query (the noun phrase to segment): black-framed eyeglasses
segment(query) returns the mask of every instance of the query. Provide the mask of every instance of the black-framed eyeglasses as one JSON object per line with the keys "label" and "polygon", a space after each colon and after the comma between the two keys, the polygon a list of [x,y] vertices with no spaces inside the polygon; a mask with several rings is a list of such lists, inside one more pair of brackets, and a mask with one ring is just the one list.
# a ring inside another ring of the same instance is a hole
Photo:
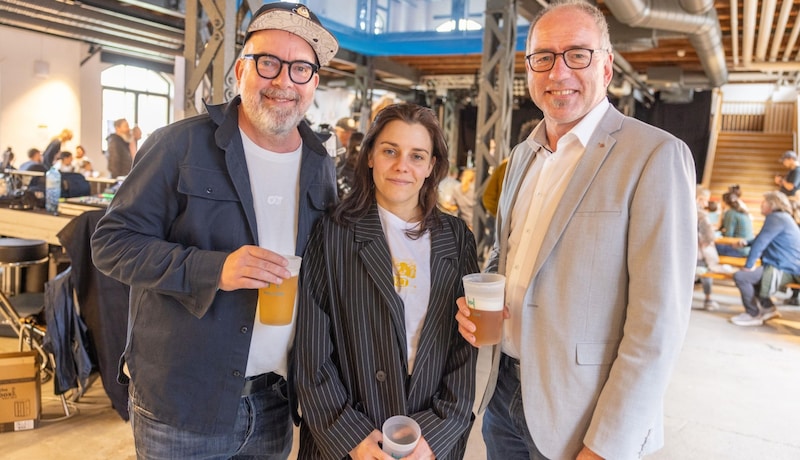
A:
{"label": "black-framed eyeglasses", "polygon": [[598,52],[607,51],[604,49],[571,48],[561,53],[546,51],[531,53],[525,57],[531,70],[535,72],[544,72],[549,71],[554,67],[557,56],[562,56],[567,67],[571,69],[583,69],[589,67],[592,61],[593,53]]}
{"label": "black-framed eyeglasses", "polygon": [[290,80],[296,84],[305,84],[309,82],[320,67],[313,63],[301,60],[289,61],[282,60],[276,56],[269,54],[244,54],[243,59],[252,59],[255,64],[256,70],[259,76],[266,79],[275,79],[280,73],[284,65],[288,66]]}

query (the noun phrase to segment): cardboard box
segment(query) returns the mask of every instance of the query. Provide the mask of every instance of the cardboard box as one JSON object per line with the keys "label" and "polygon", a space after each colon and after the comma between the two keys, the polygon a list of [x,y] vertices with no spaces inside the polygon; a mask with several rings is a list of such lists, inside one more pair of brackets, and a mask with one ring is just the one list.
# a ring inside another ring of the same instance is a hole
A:
{"label": "cardboard box", "polygon": [[41,386],[39,376],[40,357],[36,351],[29,352],[0,353],[0,432],[28,430],[38,426],[41,414]]}

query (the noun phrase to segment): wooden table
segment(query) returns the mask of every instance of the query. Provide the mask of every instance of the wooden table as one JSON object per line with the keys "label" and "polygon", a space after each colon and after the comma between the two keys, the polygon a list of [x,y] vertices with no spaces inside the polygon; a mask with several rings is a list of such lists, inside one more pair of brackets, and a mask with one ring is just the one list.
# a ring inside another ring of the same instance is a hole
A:
{"label": "wooden table", "polygon": [[57,235],[75,216],[70,215],[53,215],[48,213],[43,210],[19,210],[4,208],[0,208],[0,235],[19,238],[43,240],[52,245],[61,245]]}
{"label": "wooden table", "polygon": [[721,244],[734,246],[735,245],[741,241],[745,240],[744,238],[734,237],[729,237],[724,236],[717,238],[713,241],[718,244]]}

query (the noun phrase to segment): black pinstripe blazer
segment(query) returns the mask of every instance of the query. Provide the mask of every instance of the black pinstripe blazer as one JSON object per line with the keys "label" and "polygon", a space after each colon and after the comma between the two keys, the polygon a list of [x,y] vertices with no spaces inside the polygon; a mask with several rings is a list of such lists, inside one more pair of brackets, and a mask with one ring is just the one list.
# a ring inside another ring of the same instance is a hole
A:
{"label": "black pinstripe blazer", "polygon": [[462,275],[478,272],[475,238],[462,220],[441,213],[442,229],[431,234],[431,294],[412,375],[408,377],[404,305],[394,288],[390,252],[374,203],[368,214],[356,224],[345,227],[334,224],[328,217],[320,220],[304,255],[295,344],[297,390],[303,417],[300,439],[300,458],[342,459],[375,429],[380,430],[384,421],[392,415],[410,415],[420,424],[423,435],[438,459],[461,459],[472,420],[477,350],[467,343],[457,332],[455,299],[463,295]]}

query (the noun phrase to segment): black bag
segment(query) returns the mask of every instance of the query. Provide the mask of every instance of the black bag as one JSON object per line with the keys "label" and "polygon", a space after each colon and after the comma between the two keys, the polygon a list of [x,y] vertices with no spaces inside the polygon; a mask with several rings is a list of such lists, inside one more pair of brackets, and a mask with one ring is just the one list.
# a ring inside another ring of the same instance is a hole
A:
{"label": "black bag", "polygon": [[61,198],[67,198],[83,196],[89,196],[91,190],[90,185],[86,178],[81,173],[61,172],[61,179],[62,184],[61,191]]}

